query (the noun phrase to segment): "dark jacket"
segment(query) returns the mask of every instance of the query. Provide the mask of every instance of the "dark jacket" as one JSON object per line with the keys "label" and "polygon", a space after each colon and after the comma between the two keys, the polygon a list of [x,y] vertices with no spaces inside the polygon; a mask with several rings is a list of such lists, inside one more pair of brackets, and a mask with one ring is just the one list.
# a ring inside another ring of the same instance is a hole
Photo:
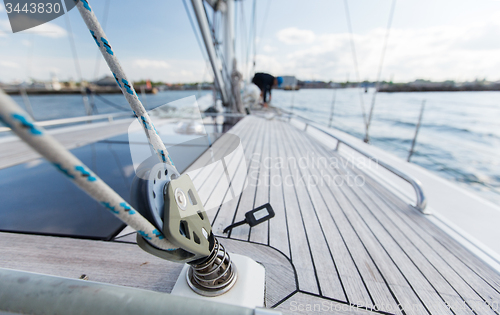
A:
{"label": "dark jacket", "polygon": [[272,87],[274,84],[275,77],[269,74],[265,73],[256,73],[251,82],[258,86],[261,91],[263,92],[263,96],[264,102],[267,102],[267,94],[271,95],[271,91]]}

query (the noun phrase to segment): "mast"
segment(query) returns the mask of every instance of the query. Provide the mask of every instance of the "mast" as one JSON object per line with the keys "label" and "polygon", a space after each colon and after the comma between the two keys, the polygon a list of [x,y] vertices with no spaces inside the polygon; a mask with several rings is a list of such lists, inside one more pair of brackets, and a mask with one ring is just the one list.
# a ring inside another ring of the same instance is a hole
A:
{"label": "mast", "polygon": [[192,5],[195,13],[200,30],[214,74],[215,79],[216,83],[220,90],[222,101],[225,106],[229,105],[230,99],[228,94],[226,85],[222,73],[222,67],[219,59],[216,54],[212,38],[208,21],[206,16],[205,11],[202,0],[191,0]]}
{"label": "mast", "polygon": [[234,48],[234,12],[235,8],[234,4],[234,0],[226,0],[226,10],[222,14],[224,18],[224,38],[223,42],[224,48],[224,57],[227,64],[228,75],[231,76],[233,70]]}

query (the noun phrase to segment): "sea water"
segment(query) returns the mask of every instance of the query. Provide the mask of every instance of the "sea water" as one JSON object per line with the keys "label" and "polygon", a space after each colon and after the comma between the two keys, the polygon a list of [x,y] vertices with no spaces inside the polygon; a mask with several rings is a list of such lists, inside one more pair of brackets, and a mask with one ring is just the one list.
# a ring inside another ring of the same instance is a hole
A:
{"label": "sea water", "polygon": [[[500,92],[417,92],[413,93],[377,93],[370,130],[370,143],[407,160],[422,102],[426,101],[425,109],[413,156],[411,162],[419,165],[478,194],[484,198],[500,205]],[[374,88],[367,91],[354,89],[307,89],[296,91],[273,90],[272,104],[294,112],[324,125],[328,125],[334,98],[334,105],[332,127],[336,128],[361,139],[365,137],[365,130],[362,112],[362,102],[367,116],[373,98]],[[30,100],[36,120],[40,121],[60,118],[84,116],[85,112],[81,95],[31,95]],[[192,95],[200,97],[212,91],[166,91],[153,95],[139,96],[148,109]],[[127,103],[121,94],[102,95],[105,100],[119,106],[114,107],[105,103],[102,98],[94,97],[98,114],[118,112],[122,110],[130,111]],[[13,97],[23,107],[23,102],[20,96]]]}
{"label": "sea water", "polygon": [[[411,162],[419,165],[474,192],[500,206],[500,92],[414,92],[412,93],[377,93],[369,133],[372,144],[406,160],[408,156],[422,104],[425,100],[425,107],[421,125]],[[367,116],[373,99],[374,88],[365,93],[364,89],[353,88],[351,89],[307,89],[296,91],[273,91],[272,104],[288,110],[292,108],[294,112],[324,125],[329,125],[332,104],[334,103],[332,127],[364,140],[365,132],[362,105]]]}

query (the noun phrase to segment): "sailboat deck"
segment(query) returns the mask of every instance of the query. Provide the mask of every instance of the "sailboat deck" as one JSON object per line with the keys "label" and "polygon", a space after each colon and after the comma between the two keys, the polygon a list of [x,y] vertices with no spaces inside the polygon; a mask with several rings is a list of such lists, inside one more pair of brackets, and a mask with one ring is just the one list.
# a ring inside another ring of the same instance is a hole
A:
{"label": "sailboat deck", "polygon": [[[277,116],[268,118],[252,115],[241,120],[229,132],[239,137],[244,152],[242,156],[225,154],[223,147],[234,148],[235,137],[223,136],[216,142],[222,152],[207,150],[189,170],[204,205],[213,204],[220,205],[206,210],[213,224],[213,230],[230,252],[247,255],[266,266],[266,306],[275,307],[284,313],[341,312],[364,314],[371,312],[398,314],[500,314],[500,276],[431,222],[423,214],[407,204],[336,152]],[[89,274],[90,280],[166,292],[170,292],[182,266],[149,255],[134,245],[136,233],[123,231],[111,242],[31,235],[0,233],[0,268],[9,268],[75,278],[84,273]],[[236,227],[228,235],[222,232],[225,227],[244,218],[244,213],[269,202],[277,215],[270,220],[251,228],[247,225]],[[217,172],[213,161],[227,155],[225,168],[231,172]],[[241,195],[235,194],[232,188],[246,180],[247,184]],[[206,167],[196,170],[200,163],[206,163]],[[233,183],[227,188],[229,179]]]}
{"label": "sailboat deck", "polygon": [[[304,298],[304,294],[353,306],[358,310],[365,309],[398,314],[497,314],[500,300],[500,276],[428,220],[424,215],[400,199],[336,153],[288,123],[277,118],[271,119],[255,116],[244,118],[231,131],[240,137],[246,159],[226,161],[228,169],[246,167],[247,187],[239,197],[231,199],[215,209],[208,210],[216,235],[267,245],[280,251],[291,260],[296,272],[297,290],[303,297],[292,303],[293,298],[282,302],[282,311],[301,310],[297,307],[301,302],[305,313],[308,307],[327,307],[322,304],[315,305]],[[222,233],[224,227],[244,219],[244,213],[268,202],[277,214],[273,219],[251,228],[247,225],[236,227],[227,236]],[[208,202],[213,198],[219,203],[230,195],[227,189],[220,189],[219,182],[206,171],[195,175],[194,180],[200,195]]]}

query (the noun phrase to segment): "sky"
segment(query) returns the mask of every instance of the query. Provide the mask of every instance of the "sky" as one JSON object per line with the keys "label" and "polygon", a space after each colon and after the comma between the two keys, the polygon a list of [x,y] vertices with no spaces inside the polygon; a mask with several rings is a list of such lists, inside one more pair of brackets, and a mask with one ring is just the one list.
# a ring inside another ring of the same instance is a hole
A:
{"label": "sky", "polygon": [[[303,80],[347,81],[376,80],[381,58],[391,7],[394,0],[256,0],[256,71],[268,72],[277,75],[294,75]],[[469,81],[477,79],[500,80],[500,0],[397,0],[380,79],[397,82],[407,82],[415,79]],[[133,80],[149,79],[174,83],[185,82],[212,81],[211,72],[197,42],[182,0],[131,1],[127,0],[89,0],[93,9],[103,25],[105,6],[110,4],[105,29],[108,39],[129,78]],[[93,80],[110,73],[76,8],[68,13],[69,26],[64,16],[32,29],[12,34],[3,2],[0,2],[0,82],[29,79],[48,80],[53,72],[61,80],[78,79]],[[253,0],[236,1],[236,47],[240,70],[247,76],[251,74],[253,54],[251,47],[251,28]],[[358,69],[357,73],[354,64],[346,15],[346,1],[349,9]],[[74,38],[78,58],[73,57],[70,44],[70,35]]]}

